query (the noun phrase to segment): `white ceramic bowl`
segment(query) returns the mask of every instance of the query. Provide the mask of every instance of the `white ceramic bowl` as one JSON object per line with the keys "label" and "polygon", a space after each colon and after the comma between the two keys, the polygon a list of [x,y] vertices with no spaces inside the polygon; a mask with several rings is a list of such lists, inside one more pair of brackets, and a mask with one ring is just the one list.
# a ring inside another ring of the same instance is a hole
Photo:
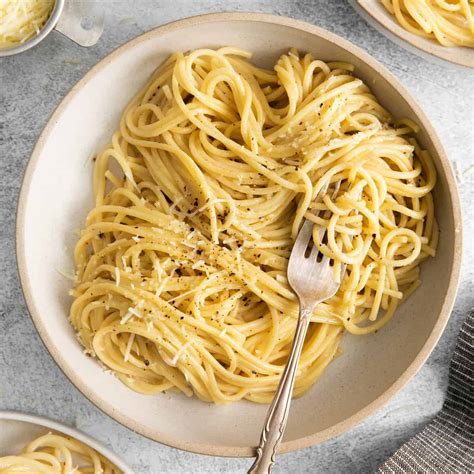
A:
{"label": "white ceramic bowl", "polygon": [[99,442],[84,433],[52,420],[43,417],[30,415],[12,411],[0,411],[0,457],[19,453],[30,441],[51,431],[72,437],[94,449],[114,464],[126,474],[133,474],[132,470],[108,448]]}
{"label": "white ceramic bowl", "polygon": [[400,25],[394,16],[390,14],[379,0],[349,0],[349,2],[364,19],[381,33],[400,46],[417,55],[429,60],[442,60],[459,65],[474,68],[474,48],[460,47],[446,47],[431,39],[422,37],[408,31]]}
{"label": "white ceramic bowl", "polygon": [[67,318],[71,300],[68,294],[70,283],[58,271],[73,271],[72,250],[77,237],[74,231],[82,226],[87,212],[92,207],[91,168],[86,163],[91,154],[105,145],[117,125],[124,106],[144,83],[155,67],[176,50],[234,45],[253,51],[256,63],[269,65],[290,47],[311,52],[320,59],[349,61],[356,65],[356,74],[365,80],[386,107],[401,117],[408,117],[423,125],[419,140],[433,156],[439,175],[435,193],[437,218],[442,230],[438,256],[423,265],[423,284],[406,305],[401,306],[390,325],[376,334],[362,337],[346,336],[342,342],[343,355],[333,362],[320,380],[309,393],[294,402],[281,451],[290,451],[316,443],[337,435],[352,427],[385,403],[416,373],[436,343],[447,321],[453,303],[459,275],[461,247],[461,226],[459,201],[452,170],[441,145],[427,118],[396,78],[364,52],[338,37],[306,23],[271,15],[235,13],[208,15],[183,20],[160,27],[133,40],[115,51],[93,68],[71,91],[53,114],[37,143],[26,172],[20,197],[17,221],[17,253],[23,291],[34,322],[46,346],[63,371],[83,394],[105,412],[128,427],[150,438],[182,449],[209,454],[231,456],[249,456],[257,443],[267,407],[244,401],[226,406],[217,406],[171,393],[154,396],[136,394],[100,368],[96,361],[84,355]]}

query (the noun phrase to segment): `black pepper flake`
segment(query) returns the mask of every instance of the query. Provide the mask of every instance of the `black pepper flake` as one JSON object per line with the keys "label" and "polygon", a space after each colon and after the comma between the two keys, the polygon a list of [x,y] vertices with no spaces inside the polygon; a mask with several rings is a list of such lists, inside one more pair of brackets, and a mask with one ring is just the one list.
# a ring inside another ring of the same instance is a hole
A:
{"label": "black pepper flake", "polygon": [[150,364],[149,360],[145,359],[144,360],[144,364],[147,366],[151,365]]}

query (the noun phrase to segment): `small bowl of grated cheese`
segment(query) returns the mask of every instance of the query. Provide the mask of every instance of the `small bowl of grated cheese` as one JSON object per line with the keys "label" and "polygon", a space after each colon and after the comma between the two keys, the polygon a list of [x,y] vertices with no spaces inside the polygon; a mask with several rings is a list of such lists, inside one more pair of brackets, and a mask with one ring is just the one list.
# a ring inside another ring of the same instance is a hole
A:
{"label": "small bowl of grated cheese", "polygon": [[[39,43],[53,30],[57,30],[77,43],[82,46],[90,46],[96,44],[102,33],[104,24],[103,14],[96,9],[86,8],[82,2],[59,0],[0,0],[0,57],[14,55],[26,51]],[[92,5],[88,1],[88,7]]]}

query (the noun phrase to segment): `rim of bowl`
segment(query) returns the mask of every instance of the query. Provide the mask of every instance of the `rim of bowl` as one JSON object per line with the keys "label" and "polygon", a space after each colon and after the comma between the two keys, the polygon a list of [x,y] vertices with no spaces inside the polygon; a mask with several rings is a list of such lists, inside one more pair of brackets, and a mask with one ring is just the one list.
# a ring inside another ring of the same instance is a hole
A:
{"label": "rim of bowl", "polygon": [[365,1],[357,0],[350,0],[348,1],[364,20],[386,37],[399,46],[404,48],[411,53],[422,57],[427,60],[435,61],[441,65],[446,62],[467,68],[474,68],[474,55],[470,56],[474,51],[470,48],[461,46],[451,47],[444,47],[433,39],[429,44],[422,41],[423,38],[406,30],[396,21],[394,17],[380,14],[378,10],[372,10]]}
{"label": "rim of bowl", "polygon": [[383,66],[366,52],[344,39],[323,29],[299,20],[262,13],[240,12],[225,12],[200,15],[178,20],[162,25],[136,37],[113,51],[95,65],[73,86],[54,111],[48,120],[35,145],[23,177],[16,215],[16,254],[21,286],[27,307],[33,322],[46,348],[55,362],[76,388],[99,409],[126,427],[150,439],[172,447],[199,454],[230,457],[250,457],[254,455],[254,447],[226,446],[183,441],[179,438],[162,434],[157,436],[125,414],[117,412],[113,406],[99,397],[80,381],[73,370],[64,363],[65,356],[56,350],[33,299],[29,278],[27,273],[23,234],[25,225],[25,212],[29,189],[39,157],[52,129],[73,97],[81,89],[108,64],[121,54],[148,39],[190,26],[223,21],[240,21],[277,24],[315,35],[332,42],[356,56],[392,84],[398,93],[405,98],[432,142],[440,157],[440,172],[445,175],[451,197],[455,231],[453,242],[454,253],[448,287],[439,316],[427,340],[412,362],[401,376],[383,393],[369,404],[351,416],[332,426],[316,433],[290,441],[283,441],[278,449],[280,453],[291,452],[320,443],[337,436],[354,427],[381,407],[412,379],[427,359],[440,337],[448,321],[455,297],[459,281],[462,250],[462,223],[460,201],[452,167],[431,123],[420,107],[398,80]]}
{"label": "rim of bowl", "polygon": [[10,420],[28,423],[43,427],[72,437],[94,449],[114,464],[125,473],[133,473],[132,469],[123,461],[109,448],[99,441],[87,434],[77,429],[48,418],[43,416],[33,415],[15,411],[5,410],[7,411],[0,411],[0,421],[5,420]]}
{"label": "rim of bowl", "polygon": [[5,57],[14,55],[19,54],[28,50],[32,48],[38,44],[49,35],[49,34],[54,28],[57,23],[62,12],[65,4],[65,0],[55,0],[55,3],[51,13],[43,27],[41,29],[39,33],[27,41],[17,46],[9,48],[0,49],[0,57]]}

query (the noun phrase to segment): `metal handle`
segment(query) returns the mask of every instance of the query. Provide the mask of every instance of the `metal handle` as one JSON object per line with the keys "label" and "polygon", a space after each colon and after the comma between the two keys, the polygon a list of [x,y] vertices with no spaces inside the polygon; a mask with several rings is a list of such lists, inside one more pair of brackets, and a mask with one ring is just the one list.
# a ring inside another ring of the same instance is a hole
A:
{"label": "metal handle", "polygon": [[66,0],[60,17],[54,29],[81,46],[88,47],[95,45],[102,35],[104,28],[104,13],[99,1],[70,0]]}
{"label": "metal handle", "polygon": [[249,470],[247,474],[266,474],[270,473],[275,460],[276,451],[281,441],[286,427],[291,400],[298,364],[307,331],[311,318],[314,305],[310,307],[300,304],[300,312],[294,338],[289,357],[268,413],[261,436],[260,443],[257,449],[256,456],[256,460]]}

